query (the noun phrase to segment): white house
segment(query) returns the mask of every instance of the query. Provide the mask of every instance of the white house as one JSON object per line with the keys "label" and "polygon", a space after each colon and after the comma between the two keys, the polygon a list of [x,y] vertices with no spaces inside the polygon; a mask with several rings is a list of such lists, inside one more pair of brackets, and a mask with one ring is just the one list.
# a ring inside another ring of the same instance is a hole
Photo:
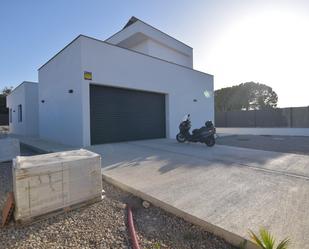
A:
{"label": "white house", "polygon": [[9,109],[9,125],[11,133],[19,134],[31,136],[38,136],[38,83],[34,82],[29,82],[25,81],[15,88],[9,96],[7,96],[7,106]]}
{"label": "white house", "polygon": [[[122,30],[104,41],[80,35],[42,66],[39,70],[38,99],[38,135],[42,138],[76,146],[87,146],[93,144],[133,140],[167,137],[174,138],[178,132],[178,125],[184,115],[190,112],[194,128],[204,125],[205,120],[214,120],[213,76],[193,69],[193,61],[192,48],[170,36],[136,18],[132,17]],[[16,106],[19,99],[11,94],[8,98],[8,107]],[[13,129],[16,121],[14,118],[10,124],[11,132],[29,135],[25,131]],[[36,122],[35,117],[30,123]],[[31,121],[25,117],[25,122]]]}

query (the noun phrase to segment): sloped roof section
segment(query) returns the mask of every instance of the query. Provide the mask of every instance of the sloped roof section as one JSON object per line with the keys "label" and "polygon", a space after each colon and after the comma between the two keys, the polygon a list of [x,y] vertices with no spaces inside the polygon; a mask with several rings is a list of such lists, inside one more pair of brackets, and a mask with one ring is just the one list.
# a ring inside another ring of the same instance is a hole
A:
{"label": "sloped roof section", "polygon": [[134,16],[132,16],[123,28],[124,29],[131,25],[137,21],[140,20]]}
{"label": "sloped roof section", "polygon": [[119,45],[125,42],[129,39],[133,39],[136,34],[140,33],[154,40],[164,44],[171,48],[176,50],[189,56],[192,56],[192,48],[186,44],[167,34],[143,21],[133,16],[132,16],[123,28],[119,31],[104,41],[111,43],[115,45]]}

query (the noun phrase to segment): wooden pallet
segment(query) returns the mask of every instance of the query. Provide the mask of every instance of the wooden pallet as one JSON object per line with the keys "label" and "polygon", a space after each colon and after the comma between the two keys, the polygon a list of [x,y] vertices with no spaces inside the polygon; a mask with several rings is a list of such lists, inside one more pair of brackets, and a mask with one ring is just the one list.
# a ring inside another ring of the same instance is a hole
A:
{"label": "wooden pallet", "polygon": [[16,221],[15,225],[18,226],[23,226],[31,224],[38,222],[54,217],[58,215],[72,211],[78,209],[83,209],[95,203],[102,201],[102,198],[100,197],[96,197],[96,198],[80,203],[79,203],[72,205],[59,209],[52,211],[48,213],[36,216],[29,218],[22,218]]}
{"label": "wooden pallet", "polygon": [[2,211],[2,222],[1,226],[3,227],[8,224],[12,217],[14,209],[15,204],[14,201],[14,196],[13,192],[9,192],[7,196],[7,198],[4,207]]}

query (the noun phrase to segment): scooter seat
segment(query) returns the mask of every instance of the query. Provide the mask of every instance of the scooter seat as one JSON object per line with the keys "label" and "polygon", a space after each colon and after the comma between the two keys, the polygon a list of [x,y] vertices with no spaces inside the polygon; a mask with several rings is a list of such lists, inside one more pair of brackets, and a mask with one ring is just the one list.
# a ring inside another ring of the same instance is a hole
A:
{"label": "scooter seat", "polygon": [[195,129],[191,132],[194,134],[198,133],[199,129]]}

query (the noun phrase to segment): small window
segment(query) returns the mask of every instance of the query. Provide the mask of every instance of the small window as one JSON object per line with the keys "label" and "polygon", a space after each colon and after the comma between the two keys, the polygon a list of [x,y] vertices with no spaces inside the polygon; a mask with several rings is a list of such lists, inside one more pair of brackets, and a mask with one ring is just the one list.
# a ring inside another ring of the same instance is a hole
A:
{"label": "small window", "polygon": [[9,112],[9,122],[12,123],[12,109],[10,107]]}
{"label": "small window", "polygon": [[22,105],[18,105],[18,122],[22,122]]}

